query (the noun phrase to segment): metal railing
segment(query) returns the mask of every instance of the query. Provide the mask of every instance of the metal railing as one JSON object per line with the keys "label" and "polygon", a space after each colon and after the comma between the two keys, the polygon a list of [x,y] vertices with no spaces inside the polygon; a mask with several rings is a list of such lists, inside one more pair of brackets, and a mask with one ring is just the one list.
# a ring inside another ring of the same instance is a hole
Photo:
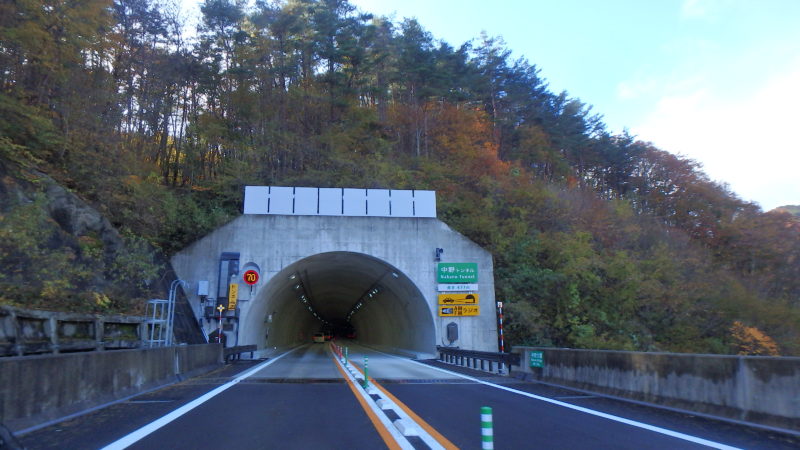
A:
{"label": "metal railing", "polygon": [[504,374],[511,366],[520,366],[520,355],[515,353],[508,353],[488,352],[468,350],[439,346],[436,347],[439,354],[439,360],[443,362],[473,369]]}
{"label": "metal railing", "polygon": [[227,363],[233,360],[242,358],[240,354],[250,352],[250,357],[252,360],[254,352],[258,349],[256,345],[245,345],[241,346],[229,347],[223,349],[223,354],[225,362]]}
{"label": "metal railing", "polygon": [[148,338],[146,341],[146,346],[151,347],[174,346],[174,324],[175,310],[177,295],[177,287],[187,288],[188,284],[184,280],[177,279],[172,281],[169,291],[169,297],[167,300],[159,299],[152,299],[147,302],[145,314],[148,326]]}

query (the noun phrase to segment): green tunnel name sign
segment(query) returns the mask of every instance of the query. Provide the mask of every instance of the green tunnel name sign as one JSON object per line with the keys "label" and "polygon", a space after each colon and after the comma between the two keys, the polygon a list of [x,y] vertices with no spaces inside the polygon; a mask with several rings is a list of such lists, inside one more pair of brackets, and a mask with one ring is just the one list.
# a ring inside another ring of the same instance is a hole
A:
{"label": "green tunnel name sign", "polygon": [[437,268],[437,283],[478,283],[478,270],[477,263],[438,263]]}

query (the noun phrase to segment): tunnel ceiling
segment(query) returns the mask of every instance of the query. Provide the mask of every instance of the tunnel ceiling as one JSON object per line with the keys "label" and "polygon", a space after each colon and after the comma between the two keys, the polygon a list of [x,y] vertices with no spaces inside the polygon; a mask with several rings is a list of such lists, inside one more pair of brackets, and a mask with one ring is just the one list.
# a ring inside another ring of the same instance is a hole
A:
{"label": "tunnel ceiling", "polygon": [[[307,258],[290,267],[290,272],[298,275],[302,283],[302,287],[311,300],[313,306],[319,314],[329,320],[343,320],[357,300],[369,289],[377,284],[386,285],[391,285],[395,278],[391,275],[396,272],[379,261],[363,256],[357,257],[350,253],[326,253]],[[389,293],[388,287],[384,286],[385,292]]]}

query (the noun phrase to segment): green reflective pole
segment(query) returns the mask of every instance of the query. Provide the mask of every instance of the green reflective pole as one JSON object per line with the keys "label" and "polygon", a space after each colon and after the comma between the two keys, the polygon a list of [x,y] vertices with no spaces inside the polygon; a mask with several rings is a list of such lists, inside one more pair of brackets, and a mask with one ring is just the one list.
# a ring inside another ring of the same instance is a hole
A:
{"label": "green reflective pole", "polygon": [[482,450],[493,450],[493,432],[492,407],[481,407],[481,422]]}
{"label": "green reflective pole", "polygon": [[369,386],[368,373],[368,357],[366,354],[364,357],[364,384],[363,386],[366,390]]}

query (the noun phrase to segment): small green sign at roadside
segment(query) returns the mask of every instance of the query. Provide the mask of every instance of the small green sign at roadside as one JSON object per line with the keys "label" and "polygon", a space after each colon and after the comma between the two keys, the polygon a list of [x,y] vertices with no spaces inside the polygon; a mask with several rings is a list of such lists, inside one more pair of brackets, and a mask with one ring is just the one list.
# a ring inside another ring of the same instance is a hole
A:
{"label": "small green sign at roadside", "polygon": [[544,366],[544,359],[542,351],[531,351],[530,354],[530,367],[543,368]]}
{"label": "small green sign at roadside", "polygon": [[437,270],[437,283],[478,283],[478,268],[477,263],[438,263]]}

